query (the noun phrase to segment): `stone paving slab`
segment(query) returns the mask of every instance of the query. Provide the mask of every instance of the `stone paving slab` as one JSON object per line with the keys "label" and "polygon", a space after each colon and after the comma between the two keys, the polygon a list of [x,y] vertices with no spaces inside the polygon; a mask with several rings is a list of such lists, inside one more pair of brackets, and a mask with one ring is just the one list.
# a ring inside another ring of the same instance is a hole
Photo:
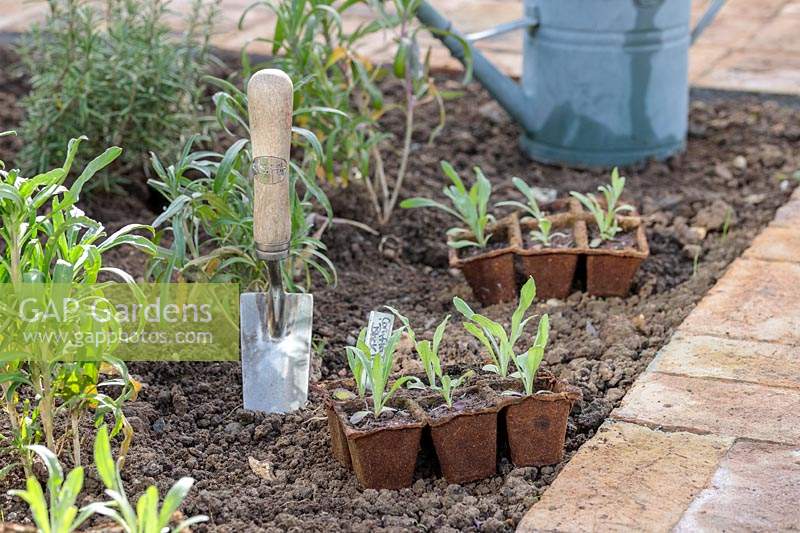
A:
{"label": "stone paving slab", "polygon": [[754,442],[741,441],[736,443],[722,460],[708,487],[696,497],[674,529],[674,533],[755,531],[798,531],[800,525],[800,448]]}
{"label": "stone paving slab", "polygon": [[624,398],[621,406],[613,411],[611,416],[617,419],[655,427],[696,432],[790,444],[800,444],[800,390],[765,386],[757,384],[716,380],[649,372],[640,376]]}
{"label": "stone paving slab", "polygon": [[579,450],[536,504],[518,526],[518,531],[526,532],[641,531],[666,531],[677,522],[692,500],[703,490],[721,458],[733,443],[733,439],[682,432],[667,433],[628,423],[608,421],[600,428],[596,436]]}
{"label": "stone paving slab", "polygon": [[778,342],[783,344],[800,345],[800,264],[739,258],[733,263],[720,281],[690,314],[680,327],[680,331],[731,338]]}
{"label": "stone paving slab", "polygon": [[[755,239],[743,258],[736,259],[713,289],[706,295],[635,383],[595,436],[582,447],[538,503],[531,508],[520,525],[522,531],[645,531],[702,532],[800,531],[800,307],[800,242],[794,233],[800,218],[800,189],[795,190],[789,202],[779,210],[774,221]],[[698,481],[692,470],[698,452],[692,445],[702,439],[724,446],[714,462],[700,464],[700,473],[709,476]],[[686,505],[676,519],[675,508]]]}
{"label": "stone paving slab", "polygon": [[790,201],[776,211],[775,218],[771,224],[771,226],[775,227],[800,228],[800,187],[795,190],[790,200]]}
{"label": "stone paving slab", "polygon": [[650,365],[647,371],[674,374],[698,378],[708,378],[747,382],[773,387],[800,388],[800,351],[797,347],[763,342],[733,340],[701,335],[696,336],[677,333],[670,343],[661,350]]}
{"label": "stone paving slab", "polygon": [[774,261],[796,262],[800,263],[800,228],[769,227],[756,237],[751,246],[743,255],[747,258]]}

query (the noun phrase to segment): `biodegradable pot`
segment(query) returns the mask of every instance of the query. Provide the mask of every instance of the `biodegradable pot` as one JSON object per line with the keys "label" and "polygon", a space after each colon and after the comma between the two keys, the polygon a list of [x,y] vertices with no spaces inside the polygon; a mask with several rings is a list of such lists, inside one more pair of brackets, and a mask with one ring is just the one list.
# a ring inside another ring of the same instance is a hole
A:
{"label": "biodegradable pot", "polygon": [[[593,248],[586,248],[586,287],[589,294],[595,296],[614,296],[623,297],[628,294],[634,277],[641,264],[649,256],[649,248],[644,227],[639,217],[620,217],[619,222],[624,232],[635,231],[635,247],[621,249]],[[589,228],[596,225],[593,218],[587,218],[587,223]]]}
{"label": "biodegradable pot", "polygon": [[[464,255],[466,251],[472,248],[458,250],[450,247],[449,256],[450,266],[462,271],[476,298],[484,305],[492,305],[500,302],[513,301],[517,298],[517,290],[514,263],[514,254],[521,244],[518,219],[514,214],[488,227],[486,231],[492,236],[489,242],[489,250],[476,255]],[[450,237],[456,240],[475,238],[472,233],[464,231]],[[502,243],[501,247],[491,248],[498,243]]]}
{"label": "biodegradable pot", "polygon": [[333,396],[336,390],[343,389],[355,393],[355,381],[352,379],[340,379],[326,382],[317,386],[320,392],[323,396],[328,425],[331,437],[331,444],[333,457],[347,468],[352,468],[352,463],[349,449],[342,422],[335,407],[349,403],[349,400],[338,400]]}
{"label": "biodegradable pot", "polygon": [[[555,378],[551,373],[539,370],[535,385],[536,392],[532,396],[510,397],[504,411],[507,441],[512,461],[515,466],[540,466],[556,464],[563,460],[567,421],[571,408],[581,397],[580,389]],[[524,390],[520,382],[516,381],[512,383],[506,381],[501,384],[504,390],[510,389],[520,391]]]}
{"label": "biodegradable pot", "polygon": [[[578,216],[570,213],[563,213],[547,217],[552,223],[552,231],[557,233],[559,229],[572,229],[574,238],[573,246],[568,248],[549,247],[533,248],[527,248],[524,239],[520,239],[523,244],[517,252],[518,270],[523,280],[533,276],[536,283],[536,289],[537,297],[543,300],[552,298],[563,299],[567,298],[571,291],[580,254],[582,250],[588,248],[586,225]],[[520,226],[522,235],[538,228],[538,221],[532,218],[528,218],[521,221]]]}
{"label": "biodegradable pot", "polygon": [[496,474],[497,450],[497,420],[500,407],[492,390],[475,387],[463,391],[478,396],[486,405],[482,407],[449,412],[443,416],[433,417],[430,413],[432,409],[445,403],[440,396],[432,397],[418,401],[427,414],[427,420],[436,454],[441,468],[442,474],[448,482],[458,484],[482,479]]}
{"label": "biodegradable pot", "polygon": [[[421,442],[422,432],[426,422],[415,414],[407,421],[399,421],[393,424],[375,428],[362,430],[353,427],[348,421],[348,413],[363,408],[364,401],[354,401],[347,404],[335,406],[335,410],[341,421],[349,449],[353,469],[358,480],[364,488],[394,490],[411,486]],[[392,406],[409,409],[411,401],[401,398]]]}

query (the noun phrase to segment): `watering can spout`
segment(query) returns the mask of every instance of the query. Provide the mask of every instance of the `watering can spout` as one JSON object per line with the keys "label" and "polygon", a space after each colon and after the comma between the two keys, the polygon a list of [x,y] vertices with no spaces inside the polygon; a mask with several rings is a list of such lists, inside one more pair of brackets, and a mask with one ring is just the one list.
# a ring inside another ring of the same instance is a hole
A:
{"label": "watering can spout", "polygon": [[496,68],[483,54],[472,45],[473,40],[489,37],[508,31],[524,27],[536,27],[536,20],[524,19],[503,25],[494,30],[466,37],[453,27],[452,23],[446,19],[427,2],[423,0],[416,13],[418,19],[430,29],[434,34],[448,49],[454,57],[466,66],[468,59],[468,49],[472,60],[472,71],[474,76],[499,104],[527,131],[534,131],[533,105],[519,84]]}

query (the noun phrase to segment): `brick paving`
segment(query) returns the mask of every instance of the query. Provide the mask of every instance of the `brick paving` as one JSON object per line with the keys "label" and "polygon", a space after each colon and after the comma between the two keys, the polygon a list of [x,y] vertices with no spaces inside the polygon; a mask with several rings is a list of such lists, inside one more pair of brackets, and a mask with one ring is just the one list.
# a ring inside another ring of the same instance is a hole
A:
{"label": "brick paving", "polygon": [[778,213],[775,220],[756,238],[744,256],[736,260],[633,385],[620,406],[562,470],[551,487],[525,516],[517,531],[672,531],[677,532],[796,531],[800,526],[800,398],[800,247],[786,229],[800,222],[800,188]]}
{"label": "brick paving", "polygon": [[[696,87],[789,94],[800,94],[800,0],[728,0],[713,25],[709,27],[690,52],[690,81]],[[464,32],[476,31],[519,18],[522,13],[522,0],[432,0],[432,4]],[[239,16],[253,0],[221,0],[222,9],[213,43],[220,48],[237,51],[247,43],[270,35],[274,25],[274,16],[265,6],[251,10],[240,31],[237,27]],[[44,1],[0,0],[0,32],[21,32],[42,19],[47,8]],[[520,31],[482,42],[477,45],[500,69],[511,75],[520,76],[522,35]],[[391,57],[391,43],[385,37],[376,36],[364,45],[361,52],[379,62]],[[440,44],[431,38],[425,38],[425,42],[433,45],[432,61],[436,67],[461,68]],[[362,5],[350,10],[344,22],[346,26],[354,26],[370,18],[370,10]],[[711,0],[693,0],[693,19],[697,19]],[[177,12],[185,12],[191,0],[172,0],[172,8]],[[267,50],[267,44],[252,42],[250,50],[264,54]],[[176,28],[181,28],[180,16],[171,21]]]}

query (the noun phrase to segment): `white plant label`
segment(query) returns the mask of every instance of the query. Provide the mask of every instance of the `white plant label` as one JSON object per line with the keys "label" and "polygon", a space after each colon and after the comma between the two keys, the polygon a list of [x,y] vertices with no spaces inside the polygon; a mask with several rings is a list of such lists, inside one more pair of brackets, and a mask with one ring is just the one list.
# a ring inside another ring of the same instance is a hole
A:
{"label": "white plant label", "polygon": [[381,353],[386,346],[391,335],[395,318],[393,314],[376,311],[371,311],[369,317],[365,341],[372,354]]}

